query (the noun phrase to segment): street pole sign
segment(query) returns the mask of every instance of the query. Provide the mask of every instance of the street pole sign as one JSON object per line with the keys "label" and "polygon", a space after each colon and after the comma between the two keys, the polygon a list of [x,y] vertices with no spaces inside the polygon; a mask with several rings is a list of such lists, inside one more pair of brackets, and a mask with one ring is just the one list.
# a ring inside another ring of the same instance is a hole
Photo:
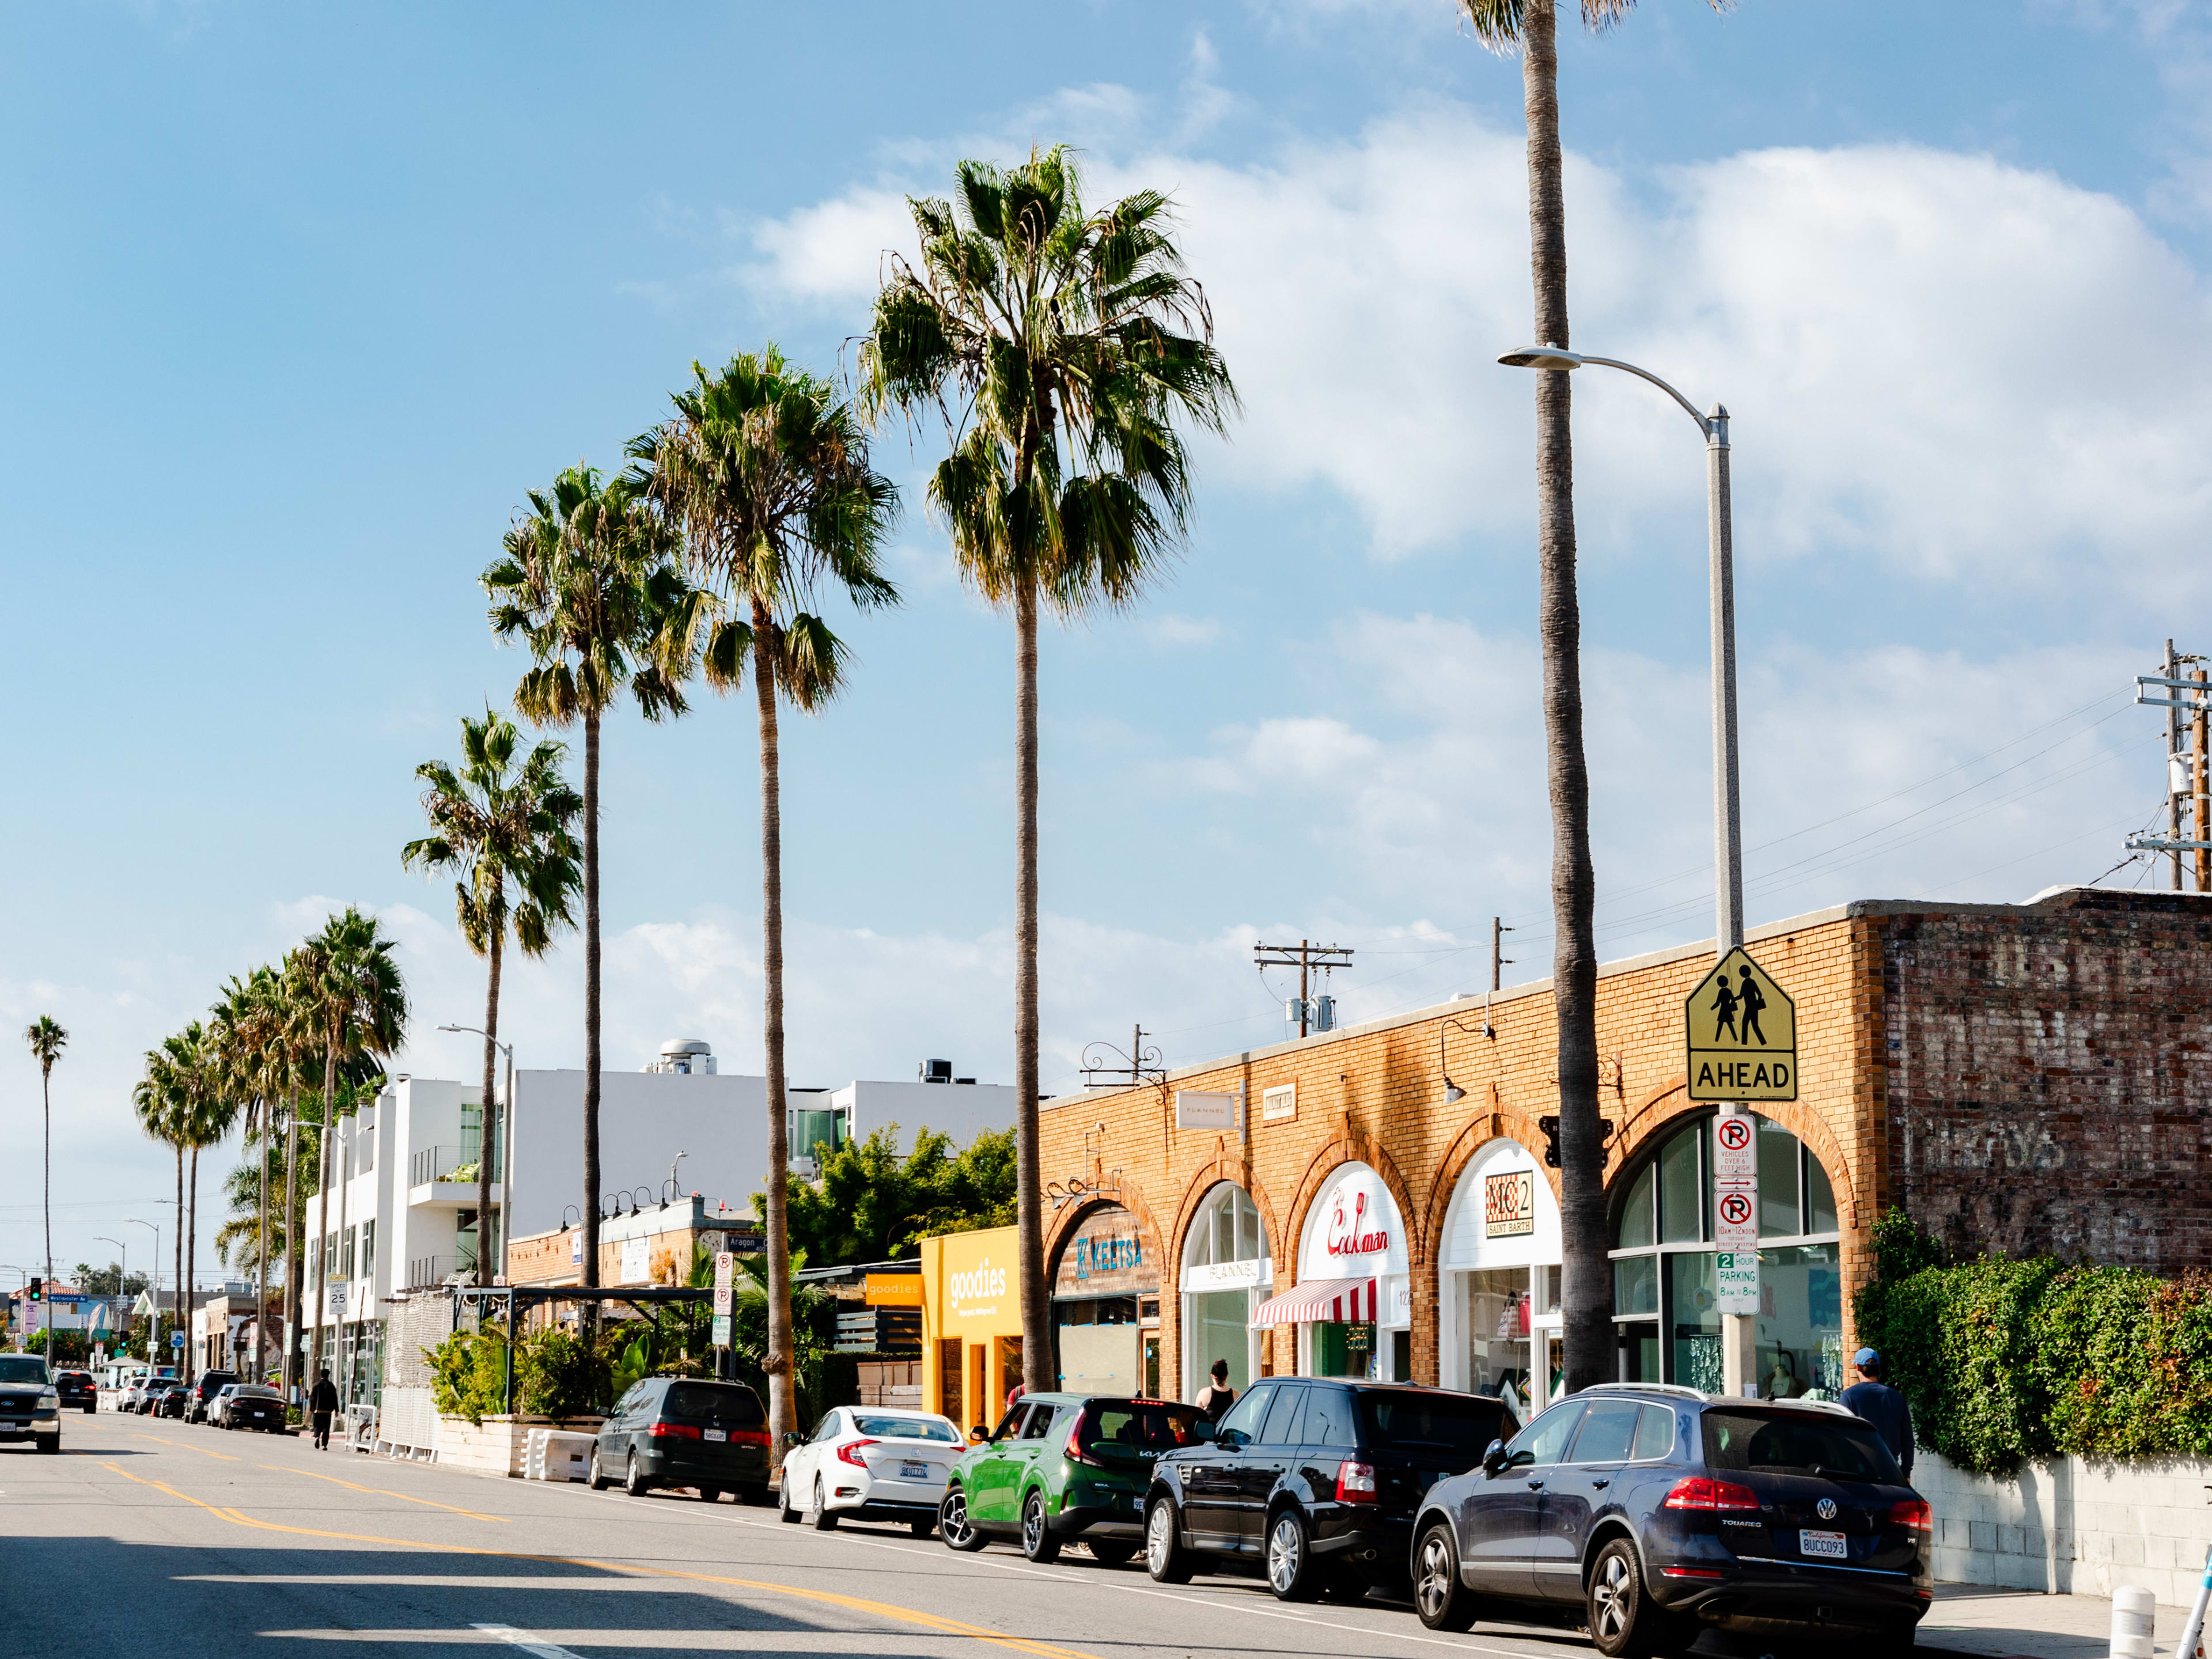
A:
{"label": "street pole sign", "polygon": [[1729,951],[1689,997],[1684,1012],[1690,1099],[1705,1102],[1792,1102],[1798,1098],[1798,1070],[1793,1000],[1740,946]]}
{"label": "street pole sign", "polygon": [[1717,1254],[1716,1307],[1723,1315],[1757,1315],[1760,1305],[1758,1240],[1759,1230],[1755,1118],[1732,1106],[1724,1106],[1714,1126],[1714,1212]]}
{"label": "street pole sign", "polygon": [[716,1253],[713,1307],[712,1345],[717,1347],[727,1347],[731,1342],[731,1328],[733,1306],[734,1253],[726,1250]]}

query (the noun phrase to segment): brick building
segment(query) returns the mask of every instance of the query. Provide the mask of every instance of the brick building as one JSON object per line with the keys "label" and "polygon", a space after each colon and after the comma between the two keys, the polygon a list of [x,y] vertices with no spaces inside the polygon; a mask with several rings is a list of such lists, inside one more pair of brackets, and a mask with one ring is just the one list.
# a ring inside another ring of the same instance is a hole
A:
{"label": "brick building", "polygon": [[[1042,1111],[1042,1165],[1053,1198],[1045,1243],[1060,1328],[1119,1323],[1126,1333],[1085,1332],[1075,1347],[1094,1358],[1125,1339],[1133,1382],[1187,1398],[1218,1357],[1240,1389],[1252,1375],[1288,1372],[1395,1376],[1531,1397],[1556,1366],[1559,1191],[1539,1120],[1555,1112],[1553,1005],[1545,981],[1368,1024],[1182,1069],[1157,1086],[1060,1097]],[[2212,897],[2073,890],[2023,906],[1858,902],[1754,931],[1747,946],[1796,1004],[1801,1097],[1757,1109],[1762,1306],[1756,1325],[1759,1375],[1787,1394],[1838,1385],[1875,1216],[1899,1205],[1960,1251],[2044,1252],[2170,1272],[2212,1263],[2212,1197],[2205,1187],[2212,1073]],[[1597,1021],[1621,1372],[1717,1388],[1720,1319],[1714,1309],[1711,1110],[1686,1098],[1682,1005],[1713,961],[1709,945],[1644,956],[1601,969]]]}

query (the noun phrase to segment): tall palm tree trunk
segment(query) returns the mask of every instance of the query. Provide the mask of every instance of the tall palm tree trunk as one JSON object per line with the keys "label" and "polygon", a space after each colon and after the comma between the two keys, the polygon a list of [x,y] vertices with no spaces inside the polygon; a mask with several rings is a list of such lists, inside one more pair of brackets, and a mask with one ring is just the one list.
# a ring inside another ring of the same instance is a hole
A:
{"label": "tall palm tree trunk", "polygon": [[345,1254],[348,1229],[349,1177],[354,1166],[346,1141],[359,1136],[359,1118],[357,1109],[351,1118],[355,1127],[350,1135],[337,1139],[334,1152],[339,1200],[337,1235],[340,1254],[338,1266],[346,1274],[348,1294],[344,1316],[334,1323],[333,1340],[337,1348],[337,1362],[341,1370],[341,1408],[351,1402],[352,1362],[345,1341],[346,1327],[358,1320],[357,1262],[349,1263]]}
{"label": "tall palm tree trunk", "polygon": [[286,1262],[283,1285],[285,1309],[283,1322],[284,1350],[282,1360],[282,1391],[288,1404],[291,1403],[298,1380],[301,1255],[301,1211],[297,1190],[297,1121],[299,1091],[296,1083],[291,1088],[285,1137],[284,1215]]}
{"label": "tall palm tree trunk", "polygon": [[766,605],[757,599],[752,606],[753,651],[759,727],[763,903],[763,1030],[768,1143],[767,1196],[768,1346],[763,1366],[769,1386],[771,1457],[781,1466],[783,1435],[796,1427],[793,1394],[791,1292],[787,1210],[789,1146],[786,1085],[781,866],[780,772],[774,622]]}
{"label": "tall palm tree trunk", "polygon": [[[44,1130],[43,1177],[44,1251],[44,1275],[47,1286],[46,1295],[51,1298],[52,1278],[51,1211],[51,1109],[50,1066],[49,1062],[42,1066],[42,1092]],[[52,1305],[48,1301],[47,1328],[50,1333],[52,1328]],[[52,1359],[51,1334],[48,1344],[50,1364]]]}
{"label": "tall palm tree trunk", "polygon": [[258,1169],[258,1238],[256,1263],[257,1287],[253,1381],[265,1384],[267,1375],[265,1336],[269,1297],[269,1183],[267,1165],[271,1130],[269,1116],[273,1102],[264,1097],[256,1152]]}
{"label": "tall palm tree trunk", "polygon": [[[584,1166],[581,1215],[581,1285],[599,1286],[599,1206],[602,1176],[600,1152],[600,1011],[601,963],[599,855],[600,715],[593,710],[584,714],[585,738],[584,834],[585,952]],[[583,1312],[586,1332],[597,1331],[597,1307],[586,1303]]]}
{"label": "tall palm tree trunk", "polygon": [[[197,1170],[198,1146],[196,1143],[191,1149],[187,1199],[188,1220],[185,1235],[185,1278],[188,1286],[196,1280],[197,1212]],[[184,1380],[189,1384],[197,1369],[198,1352],[191,1334],[188,1328],[183,1372]],[[190,1314],[188,1306],[185,1317],[189,1321]]]}
{"label": "tall palm tree trunk", "polygon": [[313,1248],[318,1293],[310,1370],[319,1376],[325,1364],[324,1326],[327,1308],[329,1206],[332,1148],[336,1119],[335,1096],[338,1047],[334,1034],[326,1043],[325,1075],[323,1121],[320,1130],[317,1190],[319,1217]]}
{"label": "tall palm tree trunk", "polygon": [[1050,1309],[1042,1246],[1042,1217],[1038,1103],[1040,1065],[1038,874],[1037,592],[1034,579],[1022,580],[1016,597],[1017,653],[1017,854],[1015,1065],[1018,1253],[1024,1384],[1033,1390],[1050,1390],[1059,1384],[1051,1343]]}
{"label": "tall palm tree trunk", "polygon": [[[507,922],[503,915],[490,933],[482,1085],[480,1096],[480,1132],[477,1163],[477,1283],[489,1284],[501,1260],[491,1246],[493,1164],[497,1139],[495,1132],[498,1013],[502,970],[502,947]],[[502,1230],[507,1219],[502,1214],[498,1220]]]}
{"label": "tall palm tree trunk", "polygon": [[[173,1146],[176,1160],[176,1212],[178,1224],[174,1250],[177,1294],[173,1307],[175,1317],[175,1329],[185,1330],[189,1315],[190,1291],[185,1278],[185,1234],[189,1224],[185,1201],[185,1146],[180,1133]],[[190,1355],[189,1333],[186,1329],[185,1354]],[[158,1316],[155,1327],[158,1332]]]}
{"label": "tall palm tree trunk", "polygon": [[[1614,1371],[1610,1274],[1607,1250],[1595,1011],[1596,974],[1588,783],[1579,677],[1579,621],[1572,485],[1570,374],[1565,370],[1537,374],[1537,471],[1540,575],[1540,612],[1548,787],[1553,831],[1554,988],[1563,1204],[1564,1384],[1570,1393],[1610,1378]],[[1570,346],[1566,252],[1558,105],[1555,0],[1527,0],[1522,35],[1534,313],[1538,343]]]}

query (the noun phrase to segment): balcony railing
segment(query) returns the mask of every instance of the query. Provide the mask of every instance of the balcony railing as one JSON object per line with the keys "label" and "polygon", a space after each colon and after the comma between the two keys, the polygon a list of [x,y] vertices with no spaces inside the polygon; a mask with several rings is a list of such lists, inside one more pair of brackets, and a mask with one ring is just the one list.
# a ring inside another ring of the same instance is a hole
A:
{"label": "balcony railing", "polygon": [[446,1278],[473,1262],[461,1261],[451,1255],[434,1255],[410,1260],[404,1289],[416,1290],[433,1288],[441,1284]]}
{"label": "balcony railing", "polygon": [[[436,1146],[419,1150],[410,1154],[410,1188],[440,1181],[474,1185],[477,1176],[478,1148],[472,1143],[468,1146]],[[503,1176],[500,1149],[495,1143],[491,1180],[499,1182]]]}

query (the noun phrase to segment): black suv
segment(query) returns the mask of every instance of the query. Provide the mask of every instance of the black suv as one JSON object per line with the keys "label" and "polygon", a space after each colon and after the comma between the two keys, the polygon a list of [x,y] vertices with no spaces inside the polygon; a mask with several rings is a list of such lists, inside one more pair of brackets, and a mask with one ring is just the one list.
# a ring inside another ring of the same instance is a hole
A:
{"label": "black suv", "polygon": [[1930,1514],[1873,1427],[1838,1404],[1716,1397],[1663,1384],[1607,1384],[1590,1389],[1545,1411],[1510,1443],[1491,1447],[1480,1469],[1437,1485],[1423,1501],[1412,1561],[1417,1611],[1429,1628],[1464,1632],[1488,1607],[1530,1603],[1575,1609],[1607,1659],[1684,1651],[1708,1623],[1753,1635],[1841,1638],[1859,1632],[1905,1649],[1931,1597]]}
{"label": "black suv", "polygon": [[704,1501],[715,1502],[724,1490],[734,1490],[744,1503],[765,1504],[769,1498],[770,1439],[762,1404],[750,1388],[740,1384],[665,1376],[644,1378],[625,1392],[601,1425],[592,1455],[589,1478],[592,1490],[604,1490],[619,1478],[634,1498],[659,1487],[692,1487]]}
{"label": "black suv", "polygon": [[1145,1513],[1147,1571],[1159,1583],[1182,1583],[1217,1558],[1261,1558],[1274,1595],[1287,1601],[1310,1599],[1325,1589],[1352,1597],[1376,1586],[1401,1585],[1417,1510],[1434,1481],[1477,1466],[1484,1447],[1519,1427],[1501,1400],[1413,1385],[1282,1377],[1260,1381],[1228,1409],[1207,1443],[1165,1454],[1156,1465]]}
{"label": "black suv", "polygon": [[54,1373],[54,1383],[61,1408],[76,1408],[88,1414],[97,1410],[97,1389],[91,1373],[80,1370],[63,1370]]}
{"label": "black suv", "polygon": [[189,1422],[210,1422],[210,1409],[212,1401],[223,1387],[239,1381],[238,1373],[227,1370],[212,1370],[200,1372],[194,1381],[185,1416]]}

